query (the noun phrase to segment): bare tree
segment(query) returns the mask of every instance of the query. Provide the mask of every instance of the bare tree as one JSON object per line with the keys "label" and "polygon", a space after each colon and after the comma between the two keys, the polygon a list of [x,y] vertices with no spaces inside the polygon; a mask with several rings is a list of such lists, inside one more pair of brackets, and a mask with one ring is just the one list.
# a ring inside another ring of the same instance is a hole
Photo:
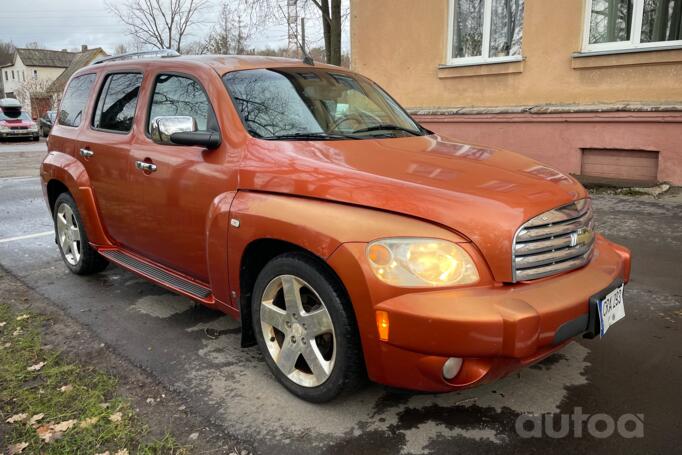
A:
{"label": "bare tree", "polygon": [[208,0],[125,0],[119,2],[107,1],[107,7],[124,23],[134,40],[157,49],[174,49],[181,53],[183,39],[188,35],[191,28],[196,22],[198,14],[208,5]]}
{"label": "bare tree", "polygon": [[207,43],[206,39],[202,40],[195,40],[187,43],[183,46],[182,53],[186,55],[199,55],[203,54],[210,53]]}
{"label": "bare tree", "polygon": [[128,50],[125,44],[119,43],[121,44],[119,44],[115,46],[113,54],[115,55],[119,55],[128,53]]}
{"label": "bare tree", "polygon": [[42,99],[46,100],[46,105],[49,109],[55,105],[58,94],[48,91],[52,81],[50,80],[35,78],[29,78],[23,82],[15,91],[16,99],[24,106],[30,106],[34,109],[33,102]]}
{"label": "bare tree", "polygon": [[244,54],[248,52],[250,40],[253,36],[256,24],[251,19],[246,17],[247,6],[244,0],[223,1],[217,21],[206,40],[206,51],[210,53],[219,54]]}
{"label": "bare tree", "polygon": [[43,49],[44,47],[42,44],[36,41],[32,41],[25,44],[25,48],[30,49]]}
{"label": "bare tree", "polygon": [[15,50],[15,47],[12,42],[4,42],[0,41],[0,66],[12,62]]}
{"label": "bare tree", "polygon": [[[298,6],[303,12],[308,11],[313,11],[317,13],[321,19],[324,38],[326,61],[331,64],[340,65],[342,61],[342,48],[341,50],[343,21],[344,15],[342,4],[344,0],[298,0]],[[286,10],[286,5],[289,0],[246,0],[247,5],[255,11],[272,18],[282,16],[282,12]]]}

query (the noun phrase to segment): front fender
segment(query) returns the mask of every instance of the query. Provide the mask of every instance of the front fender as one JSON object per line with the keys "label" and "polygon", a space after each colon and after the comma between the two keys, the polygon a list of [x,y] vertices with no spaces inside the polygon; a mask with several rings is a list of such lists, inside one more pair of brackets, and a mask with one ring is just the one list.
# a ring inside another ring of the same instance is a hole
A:
{"label": "front fender", "polygon": [[[371,299],[364,276],[357,261],[339,261],[337,251],[344,253],[348,249],[339,247],[345,244],[357,246],[380,238],[393,237],[431,237],[464,244],[468,241],[449,230],[427,222],[406,216],[341,203],[279,194],[239,191],[232,202],[228,235],[229,249],[228,261],[230,288],[236,293],[240,293],[240,275],[243,255],[250,243],[263,239],[281,240],[302,248],[325,260],[341,279],[349,292],[361,335],[362,344],[366,355],[371,355],[376,346],[366,334],[374,333],[375,326],[373,309],[368,304]],[[339,270],[339,263],[345,266],[345,270]],[[333,254],[338,260],[329,261]]]}
{"label": "front fender", "polygon": [[77,204],[89,242],[98,246],[113,245],[103,227],[95,201],[89,176],[83,164],[72,156],[63,152],[51,151],[47,155],[41,166],[41,177],[45,197],[48,202],[47,187],[50,181],[55,180],[65,185]]}
{"label": "front fender", "polygon": [[427,222],[401,215],[335,202],[277,194],[243,191],[239,191],[233,201],[230,210],[230,217],[239,226],[229,225],[229,270],[230,288],[239,291],[241,259],[247,247],[251,242],[262,239],[272,239],[284,241],[298,246],[314,254],[323,260],[327,260],[341,244],[352,242],[369,242],[376,239],[388,237],[408,237],[413,236],[439,238],[459,243],[467,241],[451,231]]}

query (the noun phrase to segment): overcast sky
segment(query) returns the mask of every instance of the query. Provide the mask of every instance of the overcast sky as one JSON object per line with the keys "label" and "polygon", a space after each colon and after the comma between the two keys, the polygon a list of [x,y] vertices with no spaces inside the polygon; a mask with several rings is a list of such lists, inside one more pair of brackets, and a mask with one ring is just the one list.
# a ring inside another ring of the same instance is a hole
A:
{"label": "overcast sky", "polygon": [[[86,44],[90,47],[103,47],[107,52],[112,52],[117,44],[128,44],[130,39],[120,21],[106,10],[105,0],[0,0],[0,41],[10,41],[20,48],[30,42],[36,41],[48,49],[79,48],[81,44]],[[257,48],[286,46],[286,27],[270,27],[261,32],[251,44]],[[215,11],[219,9],[220,0],[213,0],[215,7],[208,8],[201,18],[201,23],[195,27],[189,41],[200,39],[207,34],[213,25]],[[308,33],[310,44],[315,40],[321,45],[321,32],[310,23]],[[347,32],[343,39],[347,43]]]}

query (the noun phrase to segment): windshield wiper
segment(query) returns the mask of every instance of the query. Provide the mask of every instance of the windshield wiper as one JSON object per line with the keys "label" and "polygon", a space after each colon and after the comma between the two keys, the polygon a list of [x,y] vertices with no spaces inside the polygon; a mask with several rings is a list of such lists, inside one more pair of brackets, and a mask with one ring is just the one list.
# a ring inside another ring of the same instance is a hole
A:
{"label": "windshield wiper", "polygon": [[419,132],[403,127],[397,125],[389,124],[380,124],[369,127],[360,129],[352,131],[353,134],[369,132],[386,130],[393,131],[401,131],[409,133],[416,136],[422,135]]}
{"label": "windshield wiper", "polygon": [[290,139],[297,140],[338,140],[349,139],[356,140],[361,139],[355,136],[342,134],[320,133],[292,133],[290,134],[286,134],[263,137],[263,139],[270,140],[286,140]]}

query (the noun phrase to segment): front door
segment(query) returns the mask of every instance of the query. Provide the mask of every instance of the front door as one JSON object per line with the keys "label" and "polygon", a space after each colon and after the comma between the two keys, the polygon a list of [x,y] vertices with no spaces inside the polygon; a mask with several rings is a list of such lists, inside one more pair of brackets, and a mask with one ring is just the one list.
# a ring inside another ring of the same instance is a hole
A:
{"label": "front door", "polygon": [[[149,76],[147,95],[150,103],[144,127],[146,134],[137,134],[131,148],[130,179],[130,188],[137,196],[128,206],[130,213],[135,219],[136,236],[131,248],[150,259],[202,281],[208,282],[207,253],[207,220],[212,202],[221,194],[236,189],[236,168],[226,164],[227,145],[224,140],[222,146],[214,150],[208,150],[203,147],[155,144],[151,139],[150,126],[154,118],[161,116],[190,116],[195,119],[198,131],[220,131],[216,117],[201,80],[186,75],[157,73]],[[153,171],[138,168],[137,162],[153,165]]]}

